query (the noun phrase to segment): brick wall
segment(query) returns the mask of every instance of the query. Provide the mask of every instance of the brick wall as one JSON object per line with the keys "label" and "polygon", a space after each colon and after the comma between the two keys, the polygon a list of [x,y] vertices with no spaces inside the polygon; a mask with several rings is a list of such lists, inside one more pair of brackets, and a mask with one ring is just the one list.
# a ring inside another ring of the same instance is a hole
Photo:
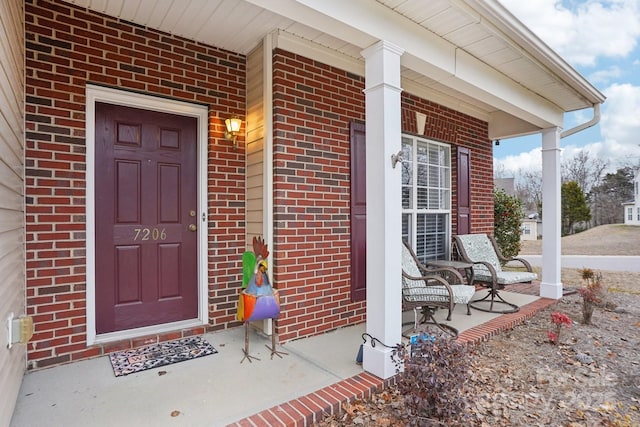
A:
{"label": "brick wall", "polygon": [[245,60],[243,56],[145,28],[59,2],[27,0],[25,4],[26,22],[26,121],[27,311],[35,320],[35,334],[28,348],[29,367],[36,368],[97,355],[114,349],[174,338],[178,335],[202,332],[205,328],[86,348],[85,247],[85,85],[89,82],[209,105],[210,127],[208,158],[209,239],[210,297],[209,304],[211,329],[225,328],[234,318],[241,254],[244,249],[244,150],[234,151],[223,137],[223,120],[233,114],[243,117],[245,106]]}
{"label": "brick wall", "polygon": [[313,335],[365,320],[365,302],[351,303],[350,298],[350,155],[349,121],[364,120],[364,79],[307,58],[278,50],[274,56],[274,204],[276,208],[274,219],[274,281],[283,293],[281,317],[278,322],[280,340],[285,340]]}
{"label": "brick wall", "polygon": [[[274,57],[274,184],[275,188],[274,261],[274,281],[283,294],[278,333],[282,341],[313,335],[365,320],[365,306],[363,302],[353,303],[350,298],[350,159],[349,122],[355,120],[364,121],[364,78],[288,52],[277,51]],[[476,232],[492,230],[493,214],[492,177],[492,148],[487,136],[487,123],[408,94],[402,94],[402,114],[403,132],[416,133],[415,110],[427,114],[426,137],[451,144],[453,156],[457,145],[472,148],[472,230]]]}

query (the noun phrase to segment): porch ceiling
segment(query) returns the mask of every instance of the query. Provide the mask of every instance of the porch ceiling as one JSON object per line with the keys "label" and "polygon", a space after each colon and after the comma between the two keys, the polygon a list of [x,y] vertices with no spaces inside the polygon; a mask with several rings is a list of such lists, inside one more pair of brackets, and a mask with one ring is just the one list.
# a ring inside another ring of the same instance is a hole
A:
{"label": "porch ceiling", "polygon": [[269,33],[279,34],[309,46],[316,46],[323,51],[335,54],[336,65],[345,64],[364,70],[361,50],[381,38],[407,48],[403,60],[403,87],[409,91],[489,122],[492,139],[534,132],[542,128],[562,124],[562,113],[591,107],[604,101],[604,96],[526,28],[495,0],[172,0],[67,0],[73,4],[138,24],[243,54],[250,52]]}

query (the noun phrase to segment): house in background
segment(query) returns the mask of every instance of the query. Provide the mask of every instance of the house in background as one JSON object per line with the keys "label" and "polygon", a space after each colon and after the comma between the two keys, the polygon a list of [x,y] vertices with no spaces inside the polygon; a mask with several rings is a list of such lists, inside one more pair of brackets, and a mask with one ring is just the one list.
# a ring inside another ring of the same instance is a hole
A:
{"label": "house in background", "polygon": [[637,169],[634,176],[633,185],[633,191],[634,199],[623,204],[624,216],[624,224],[629,225],[640,225],[640,196],[639,192],[640,182],[640,173]]}
{"label": "house in background", "polygon": [[521,234],[521,240],[536,240],[542,237],[542,223],[538,217],[538,213],[532,213],[525,217],[522,221]]}
{"label": "house in background", "polygon": [[[385,343],[400,341],[400,237],[407,239],[423,260],[447,257],[452,234],[493,232],[492,140],[539,132],[543,149],[545,235],[541,295],[560,298],[560,138],[594,123],[562,131],[564,113],[592,107],[596,114],[605,97],[495,0],[352,0],[218,0],[183,2],[92,0],[6,0],[0,3],[0,183],[1,199],[0,319],[31,315],[36,331],[28,345],[0,346],[1,384],[0,425],[9,421],[23,372],[105,354],[111,351],[240,325],[234,317],[241,280],[241,256],[255,235],[263,235],[271,248],[270,272],[283,297],[277,332],[282,342],[315,335],[364,321],[368,333]],[[364,369],[385,379],[396,372],[388,349],[364,346]],[[225,139],[225,120],[234,116],[243,120],[240,134]]]}

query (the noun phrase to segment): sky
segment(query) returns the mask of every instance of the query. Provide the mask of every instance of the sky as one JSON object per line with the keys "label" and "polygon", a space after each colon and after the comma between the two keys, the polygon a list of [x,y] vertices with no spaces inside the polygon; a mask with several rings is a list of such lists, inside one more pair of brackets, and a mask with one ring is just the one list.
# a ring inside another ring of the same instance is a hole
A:
{"label": "sky", "polygon": [[[561,139],[562,161],[570,159],[579,151],[586,150],[592,158],[607,160],[610,165],[609,172],[614,172],[624,164],[640,162],[640,0],[499,0],[503,5],[608,98],[601,106],[601,119],[599,124],[574,135]],[[541,170],[541,134],[531,136],[501,140],[499,146],[494,146],[494,166],[500,177],[513,177],[525,170]],[[588,109],[573,113],[565,114],[564,129],[570,129],[593,118],[593,109]]]}

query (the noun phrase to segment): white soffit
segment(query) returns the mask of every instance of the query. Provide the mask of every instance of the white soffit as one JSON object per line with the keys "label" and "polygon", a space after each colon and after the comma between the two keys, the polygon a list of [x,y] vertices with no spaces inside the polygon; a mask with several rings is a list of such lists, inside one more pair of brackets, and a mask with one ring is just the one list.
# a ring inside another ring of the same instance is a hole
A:
{"label": "white soffit", "polygon": [[[335,66],[362,69],[356,62],[362,62],[360,51],[378,40],[386,40],[407,50],[402,59],[404,89],[418,95],[433,94],[430,99],[482,119],[497,117],[495,113],[502,111],[509,117],[527,121],[539,127],[562,124],[562,112],[582,109],[604,101],[604,96],[535,36],[495,0],[162,0],[68,0],[73,4],[138,24],[246,55],[268,34],[277,34],[278,46],[292,45],[305,46],[307,55]],[[313,43],[317,48],[309,50]]]}

